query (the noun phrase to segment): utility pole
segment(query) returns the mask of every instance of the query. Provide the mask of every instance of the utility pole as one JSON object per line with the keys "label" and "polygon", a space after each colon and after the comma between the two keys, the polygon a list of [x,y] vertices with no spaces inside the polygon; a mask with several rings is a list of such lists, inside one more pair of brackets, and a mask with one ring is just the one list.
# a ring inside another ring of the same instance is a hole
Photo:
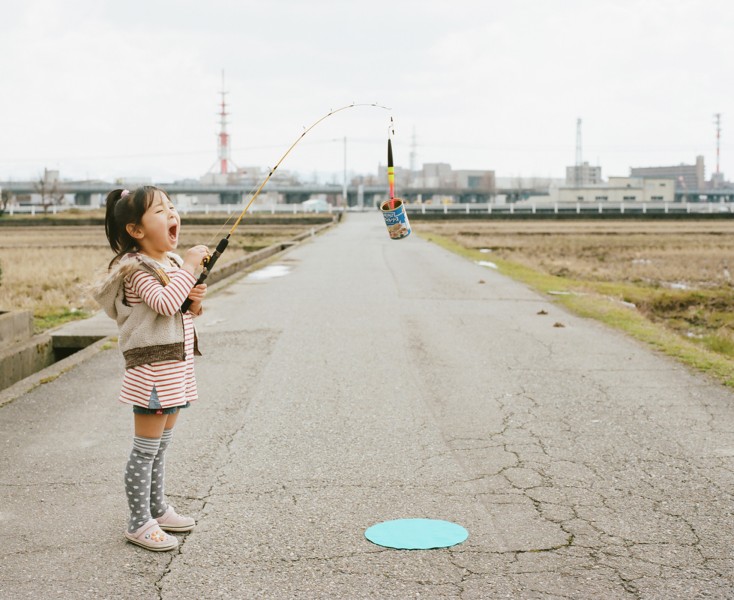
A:
{"label": "utility pole", "polygon": [[717,180],[720,173],[720,144],[721,122],[721,113],[714,114],[716,129],[716,170]]}
{"label": "utility pole", "polygon": [[348,207],[347,190],[347,138],[345,135],[343,138],[343,187],[342,194],[345,208]]}
{"label": "utility pole", "polygon": [[574,182],[577,186],[581,183],[582,175],[581,176],[582,160],[582,119],[577,117],[576,144],[576,157],[575,162],[576,166],[575,173]]}

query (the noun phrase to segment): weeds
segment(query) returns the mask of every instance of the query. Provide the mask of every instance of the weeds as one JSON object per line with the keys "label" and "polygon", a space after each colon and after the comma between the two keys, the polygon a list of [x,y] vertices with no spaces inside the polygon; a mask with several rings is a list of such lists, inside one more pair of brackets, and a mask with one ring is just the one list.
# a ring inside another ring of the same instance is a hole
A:
{"label": "weeds", "polygon": [[71,321],[86,318],[91,315],[91,311],[74,309],[59,308],[45,311],[38,311],[34,313],[34,330],[37,333],[56,327]]}
{"label": "weeds", "polygon": [[416,233],[472,260],[486,260],[489,255],[501,272],[542,292],[571,292],[567,295],[554,295],[555,300],[578,314],[605,322],[696,368],[709,372],[728,385],[734,386],[734,299],[729,270],[734,261],[734,224],[726,221],[716,223],[689,221],[672,223],[666,222],[496,222],[478,221],[470,231],[465,220],[460,225],[448,221],[437,223],[418,223]]}

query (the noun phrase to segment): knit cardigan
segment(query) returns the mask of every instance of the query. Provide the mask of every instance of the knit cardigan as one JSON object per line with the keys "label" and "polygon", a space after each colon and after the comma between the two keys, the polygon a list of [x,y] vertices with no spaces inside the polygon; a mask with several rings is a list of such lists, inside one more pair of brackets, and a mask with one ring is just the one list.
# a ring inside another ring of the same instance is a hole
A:
{"label": "knit cardigan", "polygon": [[[150,273],[164,286],[175,280],[180,291],[181,298],[176,300],[178,307],[182,304],[194,286],[196,281],[193,275],[182,269],[173,274],[170,280],[161,267],[152,259],[140,253],[131,253],[126,255],[113,267],[108,276],[92,294],[108,316],[117,321],[119,330],[118,345],[125,360],[125,367],[129,368],[158,361],[185,359],[183,315],[179,309],[173,314],[160,314],[144,302],[133,305],[127,303],[124,291],[124,279],[140,269]],[[194,355],[201,355],[198,346],[198,338],[194,328]],[[167,255],[181,267],[182,259],[172,252]]]}

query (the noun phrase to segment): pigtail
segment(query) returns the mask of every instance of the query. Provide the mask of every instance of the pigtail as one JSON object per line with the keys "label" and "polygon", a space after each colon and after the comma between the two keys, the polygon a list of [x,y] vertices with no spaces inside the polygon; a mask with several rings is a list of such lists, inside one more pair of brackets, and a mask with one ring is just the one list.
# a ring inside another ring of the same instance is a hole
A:
{"label": "pigtail", "polygon": [[115,204],[119,201],[124,190],[122,189],[116,189],[108,193],[106,200],[105,225],[106,236],[112,250],[117,253],[120,247],[118,225],[115,215]]}
{"label": "pigtail", "polygon": [[109,264],[109,269],[124,255],[138,250],[137,242],[127,230],[127,225],[131,224],[140,225],[143,215],[153,201],[156,192],[160,192],[168,196],[164,191],[152,186],[143,186],[131,191],[123,189],[114,189],[106,196],[105,232],[112,251],[116,254]]}
{"label": "pigtail", "polygon": [[[127,189],[114,189],[106,196],[105,227],[105,232],[112,251],[115,253],[115,257],[109,262],[108,268],[110,268],[125,254],[136,249],[135,240],[131,237],[127,231],[126,226],[130,221],[131,211],[129,206],[132,195]],[[133,219],[134,222],[139,219]]]}

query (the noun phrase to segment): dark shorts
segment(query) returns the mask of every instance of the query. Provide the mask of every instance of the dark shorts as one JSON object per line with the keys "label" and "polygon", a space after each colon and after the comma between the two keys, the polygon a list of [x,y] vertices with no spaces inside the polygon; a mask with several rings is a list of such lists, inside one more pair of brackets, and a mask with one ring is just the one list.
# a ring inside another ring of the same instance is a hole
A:
{"label": "dark shorts", "polygon": [[188,402],[184,405],[175,407],[163,408],[160,404],[156,390],[154,387],[151,396],[149,400],[149,404],[148,408],[143,407],[136,405],[133,406],[133,414],[144,414],[167,415],[177,413],[179,409],[189,407],[190,403]]}
{"label": "dark shorts", "polygon": [[133,413],[138,414],[149,414],[164,415],[175,414],[179,409],[188,408],[191,404],[187,402],[185,405],[173,407],[165,408],[146,408],[135,405],[133,407]]}

